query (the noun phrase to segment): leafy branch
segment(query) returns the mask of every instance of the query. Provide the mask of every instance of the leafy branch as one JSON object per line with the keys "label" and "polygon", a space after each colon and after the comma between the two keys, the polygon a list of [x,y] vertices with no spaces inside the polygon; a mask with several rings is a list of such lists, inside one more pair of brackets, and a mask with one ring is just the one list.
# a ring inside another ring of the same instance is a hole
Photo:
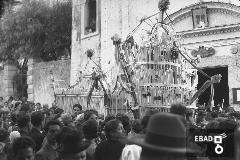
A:
{"label": "leafy branch", "polygon": [[71,34],[71,13],[72,15],[71,3],[70,1],[65,3],[60,3],[53,6],[49,6],[45,3],[39,0],[40,1],[23,1],[22,5],[15,12],[11,7],[5,8],[5,10],[2,17],[0,29],[0,57],[2,61],[9,60],[7,59],[17,60],[20,58],[29,58],[33,57],[41,59],[45,61],[56,60],[62,56],[66,53],[70,54]]}

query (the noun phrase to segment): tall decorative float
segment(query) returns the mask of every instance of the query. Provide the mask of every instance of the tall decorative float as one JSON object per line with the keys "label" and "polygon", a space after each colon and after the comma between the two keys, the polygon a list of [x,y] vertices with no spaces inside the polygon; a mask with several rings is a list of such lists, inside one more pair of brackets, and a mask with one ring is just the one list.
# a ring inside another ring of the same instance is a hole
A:
{"label": "tall decorative float", "polygon": [[[193,57],[185,52],[181,45],[179,36],[175,35],[169,26],[163,22],[164,14],[168,8],[169,2],[168,0],[159,1],[160,19],[147,33],[147,37],[142,40],[141,44],[137,44],[134,40],[133,34],[128,36],[125,41],[121,41],[118,35],[113,36],[112,39],[116,49],[115,58],[116,56],[116,61],[121,70],[118,79],[124,89],[130,96],[130,101],[133,101],[131,110],[138,110],[140,106],[141,113],[151,108],[159,109],[163,112],[168,112],[171,104],[178,102],[192,108],[196,108],[195,102],[199,95],[203,93],[207,87],[212,86],[213,83],[219,83],[221,79],[220,74],[212,77],[207,76],[211,79],[205,83],[199,91],[197,91],[197,70],[204,74],[206,74],[196,67],[200,61],[200,57]],[[141,20],[142,24],[147,18]]]}

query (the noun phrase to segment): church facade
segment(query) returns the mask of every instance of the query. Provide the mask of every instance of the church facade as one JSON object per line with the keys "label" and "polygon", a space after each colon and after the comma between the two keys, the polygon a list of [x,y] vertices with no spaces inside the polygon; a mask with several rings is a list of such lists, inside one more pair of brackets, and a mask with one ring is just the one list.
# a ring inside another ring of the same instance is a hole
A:
{"label": "church facade", "polygon": [[[179,10],[170,15],[169,18],[166,18],[166,22],[171,22],[178,36],[181,37],[182,46],[190,56],[201,55],[201,62],[197,65],[210,76],[221,73],[222,77],[221,83],[214,86],[214,101],[215,105],[232,106],[238,106],[239,102],[240,74],[240,36],[240,7],[233,4],[220,2],[201,2],[186,7]],[[203,105],[209,100],[210,90],[209,88],[199,99],[200,103]],[[198,74],[198,89],[208,79],[199,73]]]}

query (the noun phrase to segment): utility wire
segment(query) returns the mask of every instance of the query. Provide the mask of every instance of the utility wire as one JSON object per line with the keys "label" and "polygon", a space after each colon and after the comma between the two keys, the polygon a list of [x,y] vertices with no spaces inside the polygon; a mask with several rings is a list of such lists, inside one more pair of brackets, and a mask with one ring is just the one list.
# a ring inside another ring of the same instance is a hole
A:
{"label": "utility wire", "polygon": [[[152,15],[145,18],[143,18],[141,19],[139,24],[132,30],[131,34],[128,35],[129,38],[133,35],[142,24],[142,23],[151,18],[154,16],[155,16],[161,12],[157,12],[159,13],[156,13]],[[128,40],[127,38],[126,42]]]}

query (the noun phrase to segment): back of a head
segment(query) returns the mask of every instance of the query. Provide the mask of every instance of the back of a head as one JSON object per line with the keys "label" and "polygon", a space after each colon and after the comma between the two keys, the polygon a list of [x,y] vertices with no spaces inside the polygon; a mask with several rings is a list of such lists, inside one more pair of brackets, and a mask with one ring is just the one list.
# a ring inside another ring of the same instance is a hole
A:
{"label": "back of a head", "polygon": [[107,122],[104,129],[106,134],[106,137],[109,139],[113,138],[111,136],[111,132],[115,132],[117,130],[118,126],[118,125],[122,122],[116,119],[112,120],[111,120]]}
{"label": "back of a head", "polygon": [[83,134],[81,130],[77,130],[76,128],[72,127],[63,127],[60,131],[56,136],[56,139],[60,146],[59,150],[60,154],[73,154],[78,153],[83,150],[79,150],[79,146],[83,143],[84,143]]}
{"label": "back of a head", "polygon": [[31,115],[31,121],[32,125],[36,127],[41,126],[44,119],[44,117],[42,113],[43,112],[38,111],[37,112],[33,112]]}
{"label": "back of a head", "polygon": [[104,122],[107,123],[107,122],[116,118],[114,115],[107,115],[105,118]]}
{"label": "back of a head", "polygon": [[91,116],[94,115],[98,116],[98,112],[96,110],[92,109],[88,110],[87,109],[84,113],[84,119],[85,121],[90,119]]}
{"label": "back of a head", "polygon": [[18,154],[19,151],[23,149],[32,148],[34,152],[36,145],[34,141],[34,140],[29,137],[25,136],[22,137],[20,137],[16,139],[13,143],[12,150],[13,148],[13,153],[14,155]]}
{"label": "back of a head", "polygon": [[26,113],[26,112],[31,111],[31,109],[29,105],[28,104],[24,104],[21,108],[20,112],[21,111],[22,111]]}
{"label": "back of a head", "polygon": [[131,124],[132,130],[136,133],[140,133],[141,132],[143,127],[142,128],[141,121],[139,120],[133,120]]}
{"label": "back of a head", "polygon": [[98,123],[94,120],[86,120],[88,121],[84,122],[82,129],[85,137],[86,139],[91,140],[97,137],[98,127]]}
{"label": "back of a head", "polygon": [[60,108],[56,108],[54,111],[55,116],[54,117],[53,119],[57,119],[61,117],[61,116],[64,112],[64,110]]}
{"label": "back of a head", "polygon": [[66,113],[61,115],[61,119],[63,123],[63,124],[67,126],[68,125],[72,122],[72,118],[70,114]]}
{"label": "back of a head", "polygon": [[62,127],[60,131],[56,134],[56,138],[55,136],[57,142],[60,144],[61,141],[63,136],[67,133],[71,131],[73,128],[74,130],[74,128],[67,126],[63,126],[65,127]]}
{"label": "back of a head", "polygon": [[177,103],[176,104],[172,104],[170,110],[171,113],[183,116],[187,115],[186,114],[186,108],[183,104]]}
{"label": "back of a head", "polygon": [[[82,131],[80,130],[78,130],[74,127],[73,127],[66,126],[62,127],[60,131],[57,133],[56,138],[60,143],[67,140],[67,138],[65,137],[73,137],[77,135],[77,138],[82,139],[84,136]],[[79,139],[74,139],[77,140]],[[70,139],[72,138],[68,138]]]}
{"label": "back of a head", "polygon": [[30,121],[30,117],[26,114],[22,113],[18,115],[17,122],[18,127],[21,128],[27,127]]}
{"label": "back of a head", "polygon": [[60,128],[62,127],[62,123],[60,121],[56,120],[51,120],[47,122],[44,128],[45,132],[48,132],[49,128],[49,126],[57,125],[61,127]]}
{"label": "back of a head", "polygon": [[77,109],[78,107],[81,112],[82,110],[82,106],[79,104],[74,104],[73,107],[73,109],[77,107]]}

